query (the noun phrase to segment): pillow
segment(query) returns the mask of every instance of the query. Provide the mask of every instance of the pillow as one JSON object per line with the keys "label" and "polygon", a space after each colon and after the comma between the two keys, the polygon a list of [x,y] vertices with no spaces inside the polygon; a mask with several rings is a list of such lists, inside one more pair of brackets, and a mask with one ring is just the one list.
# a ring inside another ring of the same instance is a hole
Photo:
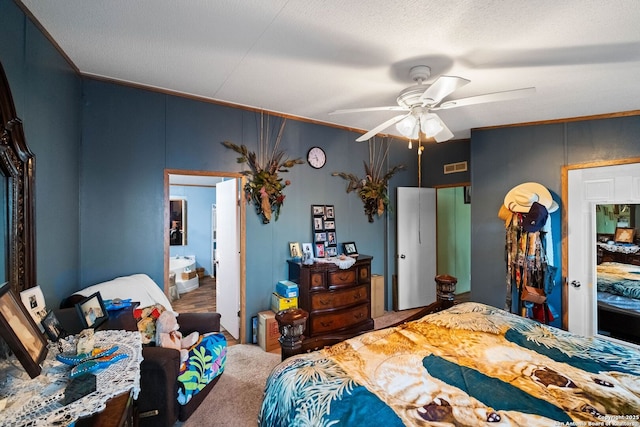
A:
{"label": "pillow", "polygon": [[142,344],[147,344],[155,340],[156,330],[156,321],[165,310],[164,306],[160,304],[156,304],[151,306],[142,308],[137,308],[133,311],[133,315],[137,322],[138,330],[140,331],[141,335]]}

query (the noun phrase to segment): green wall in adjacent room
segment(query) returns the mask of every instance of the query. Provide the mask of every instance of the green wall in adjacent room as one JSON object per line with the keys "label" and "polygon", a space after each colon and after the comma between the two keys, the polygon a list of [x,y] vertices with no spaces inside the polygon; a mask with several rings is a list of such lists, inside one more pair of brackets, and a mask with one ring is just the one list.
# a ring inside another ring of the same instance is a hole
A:
{"label": "green wall in adjacent room", "polygon": [[464,187],[450,187],[448,188],[438,188],[437,193],[437,273],[450,275],[457,278],[456,294],[469,292],[471,288],[471,245],[470,241],[471,211],[471,203],[464,203]]}

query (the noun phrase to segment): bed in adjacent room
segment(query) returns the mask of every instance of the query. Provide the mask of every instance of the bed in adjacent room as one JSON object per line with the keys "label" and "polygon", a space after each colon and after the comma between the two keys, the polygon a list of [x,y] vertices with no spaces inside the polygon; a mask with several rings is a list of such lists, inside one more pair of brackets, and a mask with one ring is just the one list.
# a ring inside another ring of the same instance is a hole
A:
{"label": "bed in adjacent room", "polygon": [[640,345],[640,266],[615,262],[603,262],[597,266],[597,292],[598,314],[598,328],[600,333],[635,343]]}
{"label": "bed in adjacent room", "polygon": [[360,335],[320,351],[290,357],[275,368],[268,379],[260,415],[260,426],[333,425],[400,426],[447,425],[483,425],[487,424],[541,426],[597,423],[607,425],[640,425],[640,351],[599,338],[584,338],[483,304],[464,303],[402,325]]}

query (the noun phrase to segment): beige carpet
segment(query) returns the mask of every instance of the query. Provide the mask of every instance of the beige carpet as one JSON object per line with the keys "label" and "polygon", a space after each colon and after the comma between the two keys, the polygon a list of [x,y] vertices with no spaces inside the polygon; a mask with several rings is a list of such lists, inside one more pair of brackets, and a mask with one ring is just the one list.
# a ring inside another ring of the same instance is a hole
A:
{"label": "beige carpet", "polygon": [[266,353],[258,345],[240,344],[228,347],[227,360],[225,370],[217,384],[199,407],[185,423],[177,423],[175,427],[197,427],[206,426],[235,427],[256,426],[267,377],[271,370],[281,361],[280,353]]}

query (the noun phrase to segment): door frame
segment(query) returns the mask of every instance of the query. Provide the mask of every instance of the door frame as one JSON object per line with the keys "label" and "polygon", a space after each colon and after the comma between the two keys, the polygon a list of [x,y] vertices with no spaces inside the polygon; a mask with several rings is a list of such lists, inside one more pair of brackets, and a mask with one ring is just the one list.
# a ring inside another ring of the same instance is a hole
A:
{"label": "door frame", "polygon": [[[163,291],[169,298],[169,258],[170,254],[169,235],[169,228],[165,226],[169,224],[170,216],[169,202],[170,192],[169,175],[211,176],[240,179],[238,189],[244,188],[246,177],[240,173],[213,171],[205,171],[174,169],[164,169],[164,217],[163,221],[164,245],[164,282]],[[246,324],[245,320],[246,304],[245,295],[246,297],[246,207],[244,191],[238,191],[239,195],[238,199],[239,207],[239,237],[240,259],[240,293],[240,330],[239,343],[246,343]]]}
{"label": "door frame", "polygon": [[562,253],[561,257],[562,269],[562,327],[564,330],[568,330],[569,318],[568,320],[569,306],[569,295],[568,264],[568,208],[567,203],[569,199],[568,183],[568,175],[570,170],[584,169],[640,163],[640,157],[590,162],[562,166],[561,173],[561,198],[563,202],[561,207],[562,211]]}

